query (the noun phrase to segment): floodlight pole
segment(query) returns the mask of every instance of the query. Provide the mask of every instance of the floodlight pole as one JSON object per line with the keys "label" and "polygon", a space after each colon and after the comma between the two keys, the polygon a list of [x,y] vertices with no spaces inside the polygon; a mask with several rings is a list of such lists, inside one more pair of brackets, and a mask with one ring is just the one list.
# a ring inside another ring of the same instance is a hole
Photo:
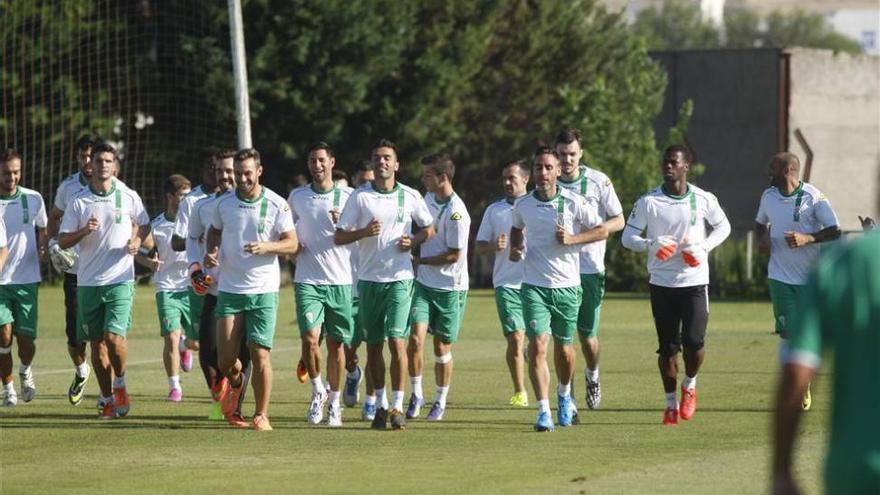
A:
{"label": "floodlight pole", "polygon": [[228,0],[230,33],[236,108],[238,149],[252,148],[249,108],[247,73],[241,4],[240,0]]}

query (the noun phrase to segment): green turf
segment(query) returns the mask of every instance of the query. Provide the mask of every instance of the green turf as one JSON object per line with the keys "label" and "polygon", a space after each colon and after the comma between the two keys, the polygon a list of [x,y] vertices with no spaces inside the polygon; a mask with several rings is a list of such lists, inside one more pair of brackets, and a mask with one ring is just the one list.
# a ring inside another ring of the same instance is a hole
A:
{"label": "green turf", "polygon": [[[296,380],[293,367],[299,355],[291,288],[284,289],[274,352],[275,382],[270,414],[275,432],[235,431],[205,419],[210,402],[198,369],[183,377],[185,400],[180,404],[166,404],[167,383],[160,359],[161,346],[151,287],[139,287],[130,344],[128,386],[133,402],[129,417],[104,423],[96,419],[94,378],[88,385],[86,401],[74,408],[65,397],[72,371],[65,349],[61,288],[48,287],[41,291],[40,337],[35,365],[38,396],[33,402],[0,411],[0,494],[101,493],[145,494],[363,492],[453,493],[460,492],[505,493],[565,492],[576,493],[762,493],[769,487],[769,427],[771,399],[776,379],[776,339],[771,333],[770,303],[712,302],[705,369],[699,375],[699,410],[694,419],[673,428],[660,426],[664,402],[654,354],[656,343],[647,299],[628,295],[610,295],[603,309],[602,410],[588,412],[583,404],[583,381],[579,372],[576,385],[583,424],[544,435],[532,432],[536,408],[515,409],[506,404],[512,392],[503,356],[503,344],[490,291],[471,291],[461,340],[455,347],[455,376],[444,421],[436,425],[413,420],[405,432],[373,432],[359,418],[359,409],[346,410],[342,430],[307,426],[305,418],[310,389]],[[818,492],[828,411],[827,379],[815,387],[813,409],[802,424],[797,473],[808,493]],[[425,377],[428,399],[433,391],[431,371]]]}

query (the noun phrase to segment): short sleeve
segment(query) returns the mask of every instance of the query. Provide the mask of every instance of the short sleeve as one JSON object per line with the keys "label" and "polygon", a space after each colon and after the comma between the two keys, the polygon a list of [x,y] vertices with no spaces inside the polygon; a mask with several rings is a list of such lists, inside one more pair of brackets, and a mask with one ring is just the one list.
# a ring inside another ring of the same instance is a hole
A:
{"label": "short sleeve", "polygon": [[467,248],[468,244],[470,229],[470,219],[468,213],[462,210],[453,211],[446,221],[446,240],[447,248],[460,250]]}
{"label": "short sleeve", "polygon": [[766,210],[765,199],[767,194],[763,194],[761,198],[755,220],[756,223],[765,226],[769,224],[769,216]]}
{"label": "short sleeve", "polygon": [[195,240],[200,239],[205,230],[201,220],[201,214],[200,209],[205,206],[196,203],[193,208],[191,213],[191,217],[188,223],[188,230],[185,237],[188,237]]}
{"label": "short sleeve", "polygon": [[579,224],[587,229],[591,229],[601,224],[602,220],[599,216],[597,210],[584,199],[579,197],[575,202],[575,219]]}
{"label": "short sleeve", "polygon": [[525,229],[525,223],[522,215],[520,203],[518,201],[515,205],[512,211],[512,219],[511,226],[520,230]]}
{"label": "short sleeve", "polygon": [[337,224],[337,228],[343,230],[353,230],[359,227],[359,209],[360,194],[354,193],[346,202]]}
{"label": "short sleeve", "polygon": [[189,225],[193,211],[195,211],[195,202],[187,195],[181,203],[175,221],[173,233],[175,235],[185,239],[189,231]]}
{"label": "short sleeve", "polygon": [[37,195],[39,202],[39,209],[36,215],[35,220],[35,226],[39,228],[46,228],[47,224],[47,218],[46,205],[41,195]]}
{"label": "short sleeve", "polygon": [[635,229],[639,232],[644,231],[647,226],[647,203],[643,197],[636,201],[630,214],[627,220],[626,225]]}
{"label": "short sleeve", "polygon": [[276,219],[275,226],[276,233],[280,235],[280,234],[294,230],[294,225],[290,207],[287,202],[281,202]]}
{"label": "short sleeve", "polygon": [[292,220],[295,225],[299,220],[295,206],[294,196],[294,192],[292,190],[289,196],[288,195],[287,203],[289,207]]}
{"label": "short sleeve", "polygon": [[63,181],[56,190],[56,194],[54,200],[54,206],[60,210],[65,211],[67,207],[67,195],[65,189],[65,184]]}
{"label": "short sleeve", "polygon": [[150,223],[150,219],[144,207],[140,197],[132,190],[132,203],[131,217],[137,224],[141,226],[146,225]]}
{"label": "short sleeve", "polygon": [[492,220],[492,209],[491,205],[485,210],[476,238],[476,242],[493,242],[496,236],[494,232],[494,228]]}
{"label": "short sleeve", "polygon": [[830,202],[824,194],[820,193],[819,197],[817,198],[814,206],[816,218],[823,228],[826,228],[839,225],[839,219],[831,206]]}
{"label": "short sleeve", "polygon": [[416,196],[414,202],[412,216],[413,223],[420,228],[424,228],[430,226],[434,220],[424,200],[421,196]]}
{"label": "short sleeve", "polygon": [[0,248],[2,248],[7,247],[8,241],[7,242],[6,229],[5,224],[2,218],[0,218]]}
{"label": "short sleeve", "polygon": [[221,207],[223,199],[217,200],[217,202],[213,211],[210,219],[211,223],[211,227],[217,230],[223,230],[223,224],[221,212]]}
{"label": "short sleeve", "polygon": [[61,225],[58,232],[64,233],[68,233],[76,231],[80,227],[79,223],[82,212],[81,202],[73,201],[68,205],[70,211],[65,211],[65,215],[63,216]]}
{"label": "short sleeve", "polygon": [[622,206],[613,185],[610,180],[606,178],[601,197],[602,204],[606,217],[603,221],[622,214],[623,212]]}
{"label": "short sleeve", "polygon": [[716,227],[726,222],[727,218],[715,195],[708,194],[706,198],[706,214],[705,218],[711,227]]}

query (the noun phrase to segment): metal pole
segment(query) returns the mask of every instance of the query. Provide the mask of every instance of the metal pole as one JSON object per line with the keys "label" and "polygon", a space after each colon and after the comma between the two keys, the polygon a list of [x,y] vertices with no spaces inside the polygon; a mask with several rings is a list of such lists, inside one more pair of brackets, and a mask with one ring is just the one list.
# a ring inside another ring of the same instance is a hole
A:
{"label": "metal pole", "polygon": [[228,0],[230,32],[231,47],[235,88],[238,148],[243,149],[252,147],[249,107],[247,75],[242,15],[240,0]]}
{"label": "metal pole", "polygon": [[746,235],[746,279],[750,282],[753,278],[753,261],[754,239],[754,230],[749,230]]}

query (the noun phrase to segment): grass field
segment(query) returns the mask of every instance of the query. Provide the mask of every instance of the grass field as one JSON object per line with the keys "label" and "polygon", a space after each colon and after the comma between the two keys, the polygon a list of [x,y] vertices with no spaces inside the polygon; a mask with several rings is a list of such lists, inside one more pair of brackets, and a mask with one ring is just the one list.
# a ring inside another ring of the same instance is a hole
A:
{"label": "grass field", "polygon": [[[304,421],[311,387],[298,383],[293,372],[299,349],[290,287],[283,289],[273,359],[275,366],[275,384],[270,413],[275,432],[236,431],[206,419],[210,401],[197,368],[183,377],[184,403],[166,403],[167,381],[163,372],[152,287],[138,288],[127,375],[133,410],[127,418],[104,423],[96,419],[94,378],[89,382],[87,399],[78,407],[70,406],[65,395],[73,371],[65,350],[61,288],[45,287],[40,292],[40,335],[35,363],[38,397],[31,403],[0,411],[0,494],[110,493],[139,494],[178,493],[191,494],[350,493],[355,492],[478,493],[764,493],[769,487],[771,397],[776,383],[776,339],[769,331],[772,319],[768,302],[712,302],[705,368],[699,377],[699,408],[695,418],[676,427],[662,427],[663,397],[654,354],[656,343],[647,299],[636,296],[610,294],[603,311],[602,410],[588,411],[583,403],[583,378],[578,372],[577,391],[583,424],[542,435],[532,431],[536,408],[515,409],[506,404],[512,392],[503,356],[503,344],[490,291],[471,291],[461,341],[455,348],[455,375],[445,419],[436,425],[416,420],[403,432],[374,432],[359,417],[359,409],[345,410],[343,429],[310,426]],[[797,460],[799,479],[808,493],[818,493],[829,405],[826,379],[815,385],[813,408],[803,422]],[[434,391],[431,371],[425,377],[428,399]]]}

